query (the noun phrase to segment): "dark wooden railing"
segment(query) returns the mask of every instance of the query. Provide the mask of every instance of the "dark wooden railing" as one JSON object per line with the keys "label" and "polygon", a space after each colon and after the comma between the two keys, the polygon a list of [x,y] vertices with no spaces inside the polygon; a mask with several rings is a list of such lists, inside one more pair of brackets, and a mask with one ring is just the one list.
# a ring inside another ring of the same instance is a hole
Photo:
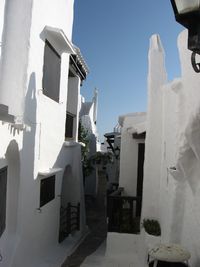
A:
{"label": "dark wooden railing", "polygon": [[138,233],[140,228],[141,202],[141,198],[137,197],[122,195],[124,189],[120,187],[119,189],[107,196],[107,207],[108,227],[108,231],[112,232],[127,233]]}
{"label": "dark wooden railing", "polygon": [[59,238],[59,242],[61,242],[70,234],[76,231],[80,230],[80,203],[77,204],[77,206],[73,205],[69,202],[66,208],[62,207],[61,206],[60,215],[60,229]]}

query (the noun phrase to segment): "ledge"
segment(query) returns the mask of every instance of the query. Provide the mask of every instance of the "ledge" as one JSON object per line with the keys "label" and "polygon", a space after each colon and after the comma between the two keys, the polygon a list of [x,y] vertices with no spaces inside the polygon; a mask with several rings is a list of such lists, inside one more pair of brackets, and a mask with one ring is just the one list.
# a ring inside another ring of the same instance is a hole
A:
{"label": "ledge", "polygon": [[80,145],[82,145],[78,142],[74,141],[70,140],[72,141],[64,141],[64,146],[67,147],[72,147]]}
{"label": "ledge", "polygon": [[50,168],[50,169],[42,171],[39,171],[38,174],[40,176],[45,176],[43,177],[48,176],[49,176],[57,173],[63,171],[63,169],[61,168]]}
{"label": "ledge", "polygon": [[76,54],[76,52],[71,41],[69,41],[67,37],[63,31],[62,29],[56,28],[49,26],[45,26],[41,34],[41,38],[43,39],[47,39],[51,42],[52,42],[57,46],[55,47],[59,49],[61,53],[64,52],[71,54]]}

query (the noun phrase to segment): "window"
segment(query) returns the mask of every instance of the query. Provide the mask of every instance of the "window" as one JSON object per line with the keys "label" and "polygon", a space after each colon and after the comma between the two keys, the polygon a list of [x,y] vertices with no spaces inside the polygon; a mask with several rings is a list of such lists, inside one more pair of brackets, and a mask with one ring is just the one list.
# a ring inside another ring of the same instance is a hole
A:
{"label": "window", "polygon": [[71,138],[69,139],[73,138],[73,133],[74,119],[74,115],[69,113],[68,112],[66,117],[65,132],[65,138]]}
{"label": "window", "polygon": [[43,75],[42,88],[43,86],[43,93],[50,98],[59,103],[60,80],[60,75],[61,61],[61,57],[48,41],[46,39],[45,45],[44,56]]}
{"label": "window", "polygon": [[6,204],[7,186],[7,167],[0,169],[0,238],[3,233],[5,229],[6,225]]}
{"label": "window", "polygon": [[46,204],[55,198],[55,175],[52,176],[41,180],[40,189],[40,207],[44,206]]}

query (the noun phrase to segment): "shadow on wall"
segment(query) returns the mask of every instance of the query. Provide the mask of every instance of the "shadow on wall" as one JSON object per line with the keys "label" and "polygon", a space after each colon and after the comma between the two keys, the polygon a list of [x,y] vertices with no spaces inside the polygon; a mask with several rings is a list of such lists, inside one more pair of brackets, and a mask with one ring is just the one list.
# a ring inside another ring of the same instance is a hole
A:
{"label": "shadow on wall", "polygon": [[[34,253],[38,254],[37,249],[40,250],[35,245],[36,239],[35,232],[36,234],[35,224],[30,222],[31,218],[33,218],[33,211],[37,208],[38,204],[38,193],[36,189],[35,190],[37,181],[34,180],[35,147],[36,123],[36,112],[37,108],[36,95],[36,85],[35,72],[30,75],[27,91],[25,100],[24,113],[24,121],[26,128],[23,133],[23,140],[22,149],[20,155],[20,180],[19,211],[20,217],[18,218],[18,222],[19,232],[21,232],[20,237],[18,241],[18,245],[15,250],[15,254],[13,260],[17,266],[21,266],[22,262],[21,254],[26,255],[23,259],[23,264],[26,265],[30,259],[34,257]],[[28,232],[28,238],[20,238],[27,234]]]}
{"label": "shadow on wall", "polygon": [[80,201],[79,197],[79,195],[78,188],[79,190],[79,185],[77,180],[76,177],[73,177],[72,168],[69,164],[68,166],[66,166],[63,176],[61,192],[61,206],[65,208],[67,207],[67,203],[69,202],[73,205],[78,205],[76,204]]}
{"label": "shadow on wall", "polygon": [[6,152],[6,156],[8,167],[7,191],[8,196],[7,199],[7,220],[6,225],[7,223],[7,229],[8,233],[13,234],[17,233],[16,232],[17,222],[18,211],[19,197],[20,177],[20,161],[19,150],[17,142],[14,140],[12,140],[9,145]]}
{"label": "shadow on wall", "polygon": [[185,201],[186,194],[185,196],[186,184],[185,182],[177,182],[175,190],[176,190],[174,202],[173,211],[173,218],[171,230],[171,242],[176,243],[181,243],[181,240],[183,228],[183,223],[181,223],[184,219]]}
{"label": "shadow on wall", "polygon": [[0,253],[2,257],[2,263],[6,266],[11,266],[9,265],[12,261],[13,255],[17,238],[17,228],[18,214],[19,198],[20,176],[20,160],[18,144],[15,140],[11,140],[9,144],[7,150],[5,154],[5,159],[0,159],[1,166],[5,166],[0,170],[4,172],[1,172],[0,181],[0,208],[1,212],[0,217],[0,225],[2,237],[2,241],[0,249]]}
{"label": "shadow on wall", "polygon": [[63,146],[60,151],[59,155],[58,155],[53,167],[54,168],[56,168],[65,166],[65,167],[62,179],[59,190],[61,198],[61,203],[60,203],[62,207],[66,207],[66,206],[69,201],[70,203],[76,206],[79,202],[80,204],[80,230],[81,232],[85,230],[86,219],[85,216],[85,207],[83,187],[83,176],[82,172],[81,153],[81,148],[78,144],[72,147],[67,147]]}
{"label": "shadow on wall", "polygon": [[[35,146],[36,124],[36,113],[37,109],[36,94],[36,82],[35,73],[31,73],[29,80],[28,89],[26,94],[24,114],[24,121],[25,125],[27,125],[29,129],[25,129],[23,136],[23,142],[21,156],[21,180],[22,178],[21,187],[21,196],[25,198],[21,200],[25,211],[29,212],[38,205],[35,202],[37,198],[34,194],[35,194],[34,185],[34,174],[35,152]],[[29,214],[24,214],[25,218],[29,218]]]}

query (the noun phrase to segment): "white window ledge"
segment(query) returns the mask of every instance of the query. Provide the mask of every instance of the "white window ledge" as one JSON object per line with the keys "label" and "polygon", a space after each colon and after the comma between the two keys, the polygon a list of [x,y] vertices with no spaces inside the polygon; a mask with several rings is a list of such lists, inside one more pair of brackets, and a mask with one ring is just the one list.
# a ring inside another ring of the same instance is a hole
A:
{"label": "white window ledge", "polygon": [[66,141],[64,142],[64,146],[69,147],[80,146],[81,144],[81,147],[83,143],[78,142],[74,141],[70,140],[72,141]]}
{"label": "white window ledge", "polygon": [[50,169],[42,171],[39,171],[38,174],[40,176],[44,176],[42,177],[53,175],[59,172],[63,171],[63,169],[61,168],[50,168]]}
{"label": "white window ledge", "polygon": [[72,54],[76,54],[76,52],[72,43],[67,37],[63,31],[62,29],[57,28],[49,26],[45,26],[45,27],[41,34],[41,38],[45,40],[46,39],[61,53],[65,52],[66,53]]}

